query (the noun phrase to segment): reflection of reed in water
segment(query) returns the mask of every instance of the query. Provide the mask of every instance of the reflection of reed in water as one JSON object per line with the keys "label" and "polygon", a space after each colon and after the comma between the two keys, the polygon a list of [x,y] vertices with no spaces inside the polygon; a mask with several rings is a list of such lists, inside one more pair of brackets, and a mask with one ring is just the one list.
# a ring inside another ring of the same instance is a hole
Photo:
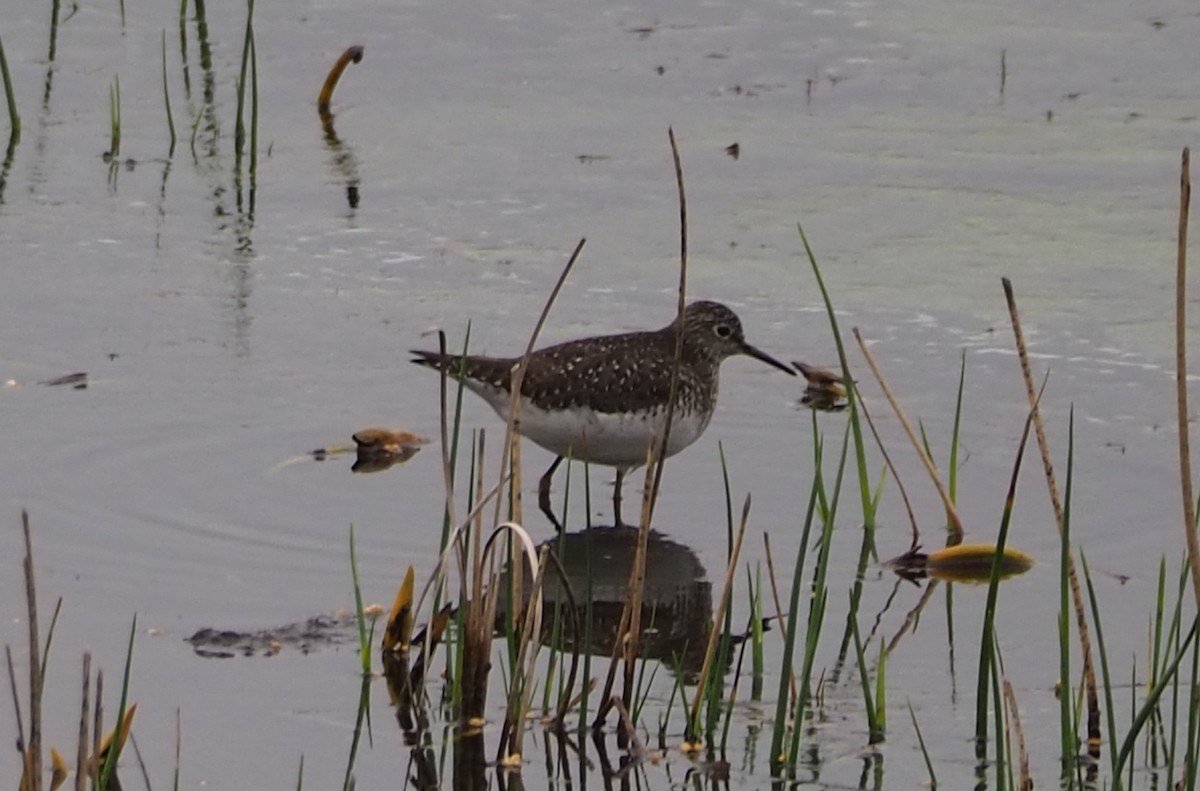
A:
{"label": "reflection of reed in water", "polygon": [[[693,550],[652,530],[648,536],[645,581],[641,618],[640,656],[661,661],[672,671],[678,665],[686,681],[694,680],[701,668],[712,615],[712,585],[706,578],[706,571]],[[581,629],[586,635],[586,606],[590,599],[592,610],[591,643],[578,647],[598,656],[611,654],[628,594],[629,577],[637,548],[638,528],[621,526],[568,533],[544,543],[559,557],[572,591]],[[547,610],[543,638],[549,640],[553,622],[552,609],[556,602],[567,608],[571,603],[557,574],[547,572],[543,585],[543,602]],[[564,650],[573,650],[576,646],[570,627],[563,627]],[[590,591],[588,581],[589,557],[591,569]]]}

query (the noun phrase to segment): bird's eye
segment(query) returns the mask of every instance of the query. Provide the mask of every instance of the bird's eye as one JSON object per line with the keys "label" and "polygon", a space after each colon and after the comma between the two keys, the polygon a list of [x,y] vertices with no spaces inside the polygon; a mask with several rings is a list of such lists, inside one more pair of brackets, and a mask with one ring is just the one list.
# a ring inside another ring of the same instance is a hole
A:
{"label": "bird's eye", "polygon": [[730,325],[724,324],[717,324],[714,329],[715,334],[720,338],[725,339],[731,337],[733,333],[733,329]]}

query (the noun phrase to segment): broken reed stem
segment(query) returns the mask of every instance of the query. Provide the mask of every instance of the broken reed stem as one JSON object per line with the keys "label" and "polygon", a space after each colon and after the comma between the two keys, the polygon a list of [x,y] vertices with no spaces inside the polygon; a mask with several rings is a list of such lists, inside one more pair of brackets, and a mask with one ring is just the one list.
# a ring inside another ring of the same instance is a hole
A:
{"label": "broken reed stem", "polygon": [[609,702],[611,707],[615,708],[618,712],[620,721],[624,731],[630,735],[631,743],[631,750],[634,763],[644,758],[647,752],[644,742],[640,737],[621,698],[613,697]]}
{"label": "broken reed stem", "polygon": [[854,387],[858,405],[861,409],[883,458],[897,485],[909,519],[912,530],[912,541],[910,549],[915,550],[919,544],[919,529],[910,500],[897,470],[892,462],[884,444],[871,417],[865,401],[858,390],[856,384],[850,383],[850,387]]}
{"label": "broken reed stem", "polygon": [[[1034,787],[1030,772],[1029,760],[1023,731],[1016,699],[1011,682],[1005,678],[1002,684],[1003,697],[1010,716],[1006,721],[1011,730],[1011,735],[1015,736],[1018,759],[1018,781],[1017,788],[1021,791],[1031,791]],[[1011,737],[1008,740],[1011,745]]]}
{"label": "broken reed stem", "polygon": [[[614,642],[604,686],[592,728],[600,728],[611,709],[618,660],[623,658],[630,667],[636,659],[637,642],[640,635],[640,617],[643,595],[645,568],[645,559],[648,542],[650,511],[650,472],[655,464],[655,443],[651,443],[645,464],[647,481],[643,495],[643,507],[639,524],[638,542],[627,588],[628,594],[616,633],[618,637]],[[633,674],[627,666],[625,681],[626,686]]]}
{"label": "broken reed stem", "polygon": [[646,479],[648,484],[643,491],[638,548],[630,580],[630,597],[623,611],[617,644],[614,649],[601,705],[595,721],[598,726],[611,706],[613,684],[615,680],[616,660],[619,654],[624,657],[624,694],[626,699],[632,698],[640,630],[641,590],[644,583],[645,546],[659,491],[675,414],[675,406],[683,348],[683,319],[686,303],[687,261],[687,207],[681,159],[673,128],[667,127],[676,180],[680,212],[680,272],[678,289],[675,345],[668,391],[667,406],[662,436],[647,449]]}
{"label": "broken reed stem", "polygon": [[88,762],[88,772],[91,782],[91,786],[94,790],[99,787],[99,779],[101,767],[103,762],[99,759],[103,733],[103,698],[104,676],[102,668],[96,671],[95,693],[94,698],[95,703],[92,730],[92,741],[91,758]]}
{"label": "broken reed stem", "polygon": [[[775,571],[768,533],[764,532],[763,537],[770,585],[776,611],[776,618],[779,623],[780,634],[787,635],[787,619],[790,615],[785,613],[782,606]],[[794,668],[789,667],[790,692],[791,706],[795,708],[798,693]]]}
{"label": "broken reed stem", "polygon": [[[1063,506],[1059,494],[1039,406],[1039,395],[1035,389],[1025,341],[1011,281],[1005,276],[1002,282],[1014,335],[1014,341],[1032,415],[1034,428],[1059,535],[1063,532]],[[1099,700],[1086,610],[1073,555],[1068,552],[1067,559],[1068,582],[1071,591],[1082,656],[1082,668],[1088,712],[1087,728],[1089,753],[1099,758],[1098,746],[1101,733]]]}
{"label": "broken reed stem", "polygon": [[[27,778],[32,776],[31,763],[31,757],[28,751],[21,710],[19,693],[15,676],[15,668],[10,647],[6,644],[5,648],[8,673],[16,720],[18,736],[18,745],[22,753],[23,777]],[[21,789],[24,791],[25,783],[21,783]]]}
{"label": "broken reed stem", "polygon": [[29,637],[29,678],[30,690],[29,729],[25,746],[32,791],[38,791],[41,787],[41,770],[42,766],[41,745],[41,707],[43,679],[39,641],[35,578],[30,526],[28,512],[22,509],[22,524],[25,546],[24,569]]}
{"label": "broken reed stem", "polygon": [[[545,572],[548,565],[546,558],[550,551],[550,547],[543,545],[536,560],[535,576],[525,611],[525,619],[521,629],[517,660],[512,669],[512,679],[505,723],[500,746],[501,751],[505,750],[506,744],[511,744],[510,755],[520,756],[523,752],[524,722],[526,713],[530,710],[533,688],[535,684],[536,656],[541,644],[542,598]],[[497,759],[502,760],[506,757],[502,752]],[[514,554],[519,554],[520,549],[514,549]],[[531,644],[533,655],[529,657]],[[514,557],[513,566],[518,561]]]}
{"label": "broken reed stem", "polygon": [[852,331],[870,368],[924,466],[930,476],[946,510],[950,529],[955,543],[961,543],[963,535],[963,526],[955,508],[931,460],[918,440],[900,405],[892,393],[867,346],[858,328],[854,327]]}
{"label": "broken reed stem", "polygon": [[[620,641],[623,651],[623,700],[634,700],[634,692],[636,673],[636,662],[640,648],[642,606],[644,597],[649,528],[652,511],[652,498],[643,501],[644,506],[639,525],[637,546],[628,589],[628,623],[620,633],[625,638]],[[647,457],[647,479],[655,457],[652,450]]]}
{"label": "broken reed stem", "polygon": [[647,525],[652,517],[661,483],[674,416],[684,336],[683,318],[686,305],[687,261],[688,246],[687,229],[687,206],[681,159],[672,126],[667,128],[675,172],[680,212],[680,270],[678,290],[675,348],[668,394],[667,407],[662,437],[659,446],[658,460],[654,467],[654,477],[649,499],[648,512],[645,518]]}
{"label": "broken reed stem", "polygon": [[[450,459],[449,427],[447,397],[448,393],[448,364],[440,367],[440,416],[441,454],[445,500],[445,506],[449,524],[453,525],[457,524],[454,511],[454,490]],[[438,333],[439,349],[439,358],[445,360],[447,357],[447,345],[445,332],[439,329]]]}
{"label": "broken reed stem", "polygon": [[[507,478],[508,464],[514,443],[518,441],[516,435],[516,428],[519,424],[519,400],[524,377],[532,351],[549,313],[569,274],[573,268],[586,242],[586,238],[581,238],[574,249],[553,288],[543,308],[520,361],[512,373],[510,413],[507,423],[499,474],[502,481]],[[497,499],[494,524],[499,524],[502,501]]]}
{"label": "broken reed stem", "polygon": [[1198,538],[1194,506],[1191,468],[1188,417],[1186,349],[1186,255],[1191,187],[1190,180],[1190,148],[1184,148],[1181,161],[1180,204],[1177,246],[1176,289],[1176,345],[1178,429],[1181,483],[1185,521],[1184,528],[1188,548],[1189,564],[1196,601],[1200,606],[1200,542]]}
{"label": "broken reed stem", "polygon": [[89,774],[88,767],[88,725],[90,706],[91,669],[91,652],[84,652],[82,663],[83,668],[82,677],[82,694],[81,715],[79,725],[76,762],[75,791],[86,791]]}
{"label": "broken reed stem", "polygon": [[329,113],[333,93],[345,69],[352,63],[357,64],[362,61],[364,53],[364,47],[360,45],[355,45],[346,49],[339,57],[329,72],[318,96],[318,112],[323,116]]}

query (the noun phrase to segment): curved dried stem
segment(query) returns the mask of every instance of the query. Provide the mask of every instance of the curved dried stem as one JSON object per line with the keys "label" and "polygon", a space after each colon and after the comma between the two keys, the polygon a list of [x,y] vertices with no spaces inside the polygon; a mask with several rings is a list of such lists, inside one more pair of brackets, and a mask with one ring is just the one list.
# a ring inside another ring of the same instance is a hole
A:
{"label": "curved dried stem", "polygon": [[328,73],[318,97],[318,112],[323,115],[328,115],[333,93],[345,69],[352,63],[356,64],[362,61],[365,49],[360,44],[348,48],[343,52]]}
{"label": "curved dried stem", "polygon": [[954,543],[962,543],[963,527],[955,507],[930,458],[916,436],[901,407],[886,383],[858,328],[854,327],[852,332],[872,372],[893,409],[906,434],[930,476],[945,508]]}

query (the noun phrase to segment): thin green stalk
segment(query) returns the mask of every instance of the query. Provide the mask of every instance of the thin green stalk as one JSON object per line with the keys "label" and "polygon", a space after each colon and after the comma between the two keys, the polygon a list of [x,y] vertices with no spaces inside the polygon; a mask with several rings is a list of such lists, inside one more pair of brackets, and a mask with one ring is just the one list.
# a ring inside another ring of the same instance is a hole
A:
{"label": "thin green stalk", "polygon": [[198,154],[196,150],[196,142],[200,125],[203,118],[203,112],[198,112],[194,120],[192,126],[190,138],[190,148],[193,158],[193,162],[198,164]]}
{"label": "thin green stalk", "polygon": [[[135,613],[132,621],[125,662],[120,701],[111,745],[100,773],[98,787],[102,789],[110,789],[110,781],[116,770],[117,761],[124,735],[122,731],[125,726],[125,718],[130,680],[134,643],[137,631],[137,617]],[[102,703],[97,695],[97,710]]]}
{"label": "thin green stalk", "polygon": [[1070,627],[1069,575],[1071,551],[1070,538],[1070,522],[1073,480],[1074,438],[1074,411],[1073,403],[1070,410],[1068,434],[1068,455],[1063,510],[1062,530],[1060,535],[1059,604],[1058,627],[1059,632],[1060,728],[1061,780],[1064,784],[1064,791],[1072,791],[1074,787],[1074,767],[1078,750],[1076,739],[1077,726],[1072,717],[1071,702],[1068,692],[1071,688],[1070,661],[1071,656]]}
{"label": "thin green stalk", "polygon": [[237,95],[235,133],[235,158],[237,163],[235,169],[240,171],[240,164],[244,149],[246,134],[244,121],[245,91],[250,63],[250,57],[253,34],[253,26],[254,0],[247,0],[247,18],[243,46],[240,73],[237,85]]}
{"label": "thin green stalk", "polygon": [[352,791],[355,787],[355,781],[353,773],[364,723],[366,723],[369,740],[372,741],[369,712],[369,701],[371,680],[369,676],[363,676],[360,687],[360,696],[357,709],[356,720],[343,783],[343,791]]}
{"label": "thin green stalk", "polygon": [[[1129,732],[1134,732],[1134,728],[1135,716],[1138,709],[1137,704],[1137,678],[1136,655],[1130,667],[1130,683],[1129,685],[1130,703],[1129,711],[1131,719],[1129,728]],[[1133,781],[1133,762],[1128,762],[1129,767],[1128,774],[1128,788],[1134,788]],[[1153,708],[1150,708],[1148,713],[1153,714]]]}
{"label": "thin green stalk", "polygon": [[364,676],[369,676],[371,672],[371,642],[367,633],[365,615],[356,556],[354,526],[351,522],[349,535],[350,557],[355,602],[357,626],[359,637],[359,644],[362,672]]}
{"label": "thin green stalk", "polygon": [[0,38],[0,73],[3,79],[11,126],[9,147],[13,146],[20,140],[21,128],[21,120],[16,105],[15,96],[2,40]]}
{"label": "thin green stalk", "polygon": [[856,617],[852,623],[852,635],[855,651],[856,663],[859,670],[860,683],[868,724],[869,744],[878,744],[880,731],[877,719],[877,711],[873,698],[867,670],[867,662],[857,623]]}
{"label": "thin green stalk", "polygon": [[[1108,740],[1110,745],[1117,745],[1117,740],[1112,689],[1112,680],[1109,670],[1106,647],[1103,635],[1099,609],[1090,575],[1090,571],[1084,551],[1080,548],[1080,556],[1095,626],[1097,647],[1100,656],[1102,675],[1102,684],[1105,697],[1104,706],[1107,717]],[[1110,748],[1110,755],[1113,786],[1116,791],[1122,788],[1118,763],[1118,753]]]}
{"label": "thin green stalk", "polygon": [[1008,748],[1004,723],[1004,706],[1000,688],[1000,670],[994,630],[990,641],[992,649],[988,654],[991,671],[989,675],[995,736],[995,788],[999,791],[1012,789],[1011,777],[1007,772],[1007,768],[1010,764],[1008,760]]}
{"label": "thin green stalk", "polygon": [[906,700],[907,706],[914,729],[917,737],[919,746],[930,778],[929,783],[929,788],[933,791],[937,791],[938,784],[935,771],[921,731],[914,712],[911,702]]}
{"label": "thin green stalk", "polygon": [[[844,440],[839,462],[832,507],[823,525],[816,565],[816,581],[813,588],[813,597],[809,607],[809,617],[806,631],[805,650],[799,682],[799,694],[793,720],[799,725],[812,694],[812,675],[825,614],[828,595],[827,575],[837,498],[845,467],[849,444]],[[801,728],[797,726],[792,735],[789,755],[798,756]],[[825,487],[820,466],[814,472],[814,485],[819,491]]]}
{"label": "thin green stalk", "polygon": [[949,463],[947,472],[948,476],[948,494],[951,502],[957,503],[956,494],[957,490],[958,468],[958,460],[961,420],[963,413],[966,351],[964,348],[961,353],[960,368],[960,375],[957,392],[955,413],[952,432]]}
{"label": "thin green stalk", "polygon": [[164,102],[167,118],[170,137],[170,142],[168,158],[173,157],[176,144],[176,132],[173,117],[170,99],[166,59],[166,34],[165,27],[162,31],[161,49],[162,57],[162,71]]}
{"label": "thin green stalk", "polygon": [[1188,732],[1187,736],[1184,766],[1184,786],[1189,791],[1195,791],[1197,775],[1197,744],[1200,740],[1200,707],[1197,695],[1200,688],[1200,641],[1194,641],[1192,647],[1192,662],[1190,684],[1188,691]]}
{"label": "thin green stalk", "polygon": [[878,742],[882,742],[885,736],[887,728],[886,715],[886,646],[881,639],[879,657],[876,669],[876,688],[874,697],[875,705],[875,727]]}
{"label": "thin green stalk", "polygon": [[[252,24],[252,8],[251,10],[251,19],[248,19],[247,28],[247,33],[250,49],[251,85],[251,117],[249,163],[250,191],[250,212],[254,211],[256,188],[258,137],[258,101],[259,93],[258,89],[256,47]],[[250,0],[251,6],[254,0]]]}
{"label": "thin green stalk", "polygon": [[587,525],[584,534],[585,584],[583,628],[584,632],[582,645],[584,649],[583,673],[581,685],[583,692],[580,701],[579,723],[588,723],[588,703],[592,681],[591,670],[593,627],[593,602],[595,591],[594,583],[591,518],[592,510],[590,483],[590,464],[584,460],[584,500]]}
{"label": "thin green stalk", "polygon": [[864,529],[873,532],[875,524],[875,515],[871,507],[871,492],[866,461],[866,454],[857,402],[857,393],[849,367],[848,361],[831,300],[812,249],[802,226],[798,224],[797,228],[811,266],[825,305],[843,374],[843,381],[849,384],[846,386],[849,421],[853,435],[862,509],[864,518]]}
{"label": "thin green stalk", "polygon": [[[776,701],[770,760],[775,765],[794,766],[798,757],[792,752],[784,754],[784,739],[788,721],[789,682],[796,642],[802,590],[804,586],[803,573],[816,507],[820,465],[811,487],[809,501],[797,551],[797,559],[794,567],[783,654],[779,666],[779,686]],[[794,727],[799,728],[802,723],[796,722]]]}
{"label": "thin green stalk", "polygon": [[761,701],[762,697],[764,676],[764,652],[763,639],[764,635],[763,620],[761,563],[757,563],[756,568],[756,575],[750,591],[751,615],[752,686],[751,701]]}
{"label": "thin green stalk", "polygon": [[[1166,788],[1175,788],[1174,776],[1178,731],[1179,693],[1179,675],[1177,672],[1172,680],[1171,724],[1169,738],[1167,777]],[[1189,568],[1185,561],[1180,570],[1172,625],[1167,641],[1172,654],[1178,652],[1180,635],[1182,612],[1182,605],[1186,590]],[[1193,667],[1193,685],[1195,681],[1195,667]],[[1159,673],[1160,679],[1165,675],[1165,671]]]}
{"label": "thin green stalk", "polygon": [[119,76],[114,76],[114,81],[110,88],[110,155],[111,161],[116,161],[120,154],[121,122],[120,91]]}
{"label": "thin green stalk", "polygon": [[[1113,767],[1114,789],[1121,788],[1119,780],[1122,769],[1136,747],[1136,740],[1167,685],[1176,674],[1179,665],[1187,654],[1189,647],[1195,648],[1197,631],[1200,622],[1199,618],[1193,620],[1192,625],[1179,652],[1166,670],[1163,677],[1149,692],[1121,743],[1119,751],[1113,751]],[[1116,744],[1115,719],[1111,709],[1111,693],[1103,642],[1100,638],[1099,617],[1096,616],[1098,643],[1101,647],[1102,668],[1105,674],[1106,704],[1109,708],[1109,722],[1111,743]],[[1192,724],[1199,710],[1196,692],[1192,693],[1189,712],[1189,762],[1194,756],[1196,733]],[[1098,607],[1088,573],[1086,560],[1081,554],[1094,616],[1098,615]],[[1194,783],[1194,764],[1189,764],[1189,786]],[[1197,652],[1193,651],[1193,662],[1195,671]],[[1193,676],[1192,690],[1196,690],[1195,680]]]}
{"label": "thin green stalk", "polygon": [[50,27],[50,39],[48,51],[48,63],[53,64],[56,57],[56,47],[59,18],[61,4],[60,0],[52,0],[52,13]]}
{"label": "thin green stalk", "polygon": [[991,568],[981,641],[978,674],[976,714],[976,750],[981,758],[986,751],[987,731],[988,675],[994,661],[994,621],[1007,537],[1014,506],[1021,464],[1037,405],[1037,401],[1026,417],[1015,460],[1006,498]]}

